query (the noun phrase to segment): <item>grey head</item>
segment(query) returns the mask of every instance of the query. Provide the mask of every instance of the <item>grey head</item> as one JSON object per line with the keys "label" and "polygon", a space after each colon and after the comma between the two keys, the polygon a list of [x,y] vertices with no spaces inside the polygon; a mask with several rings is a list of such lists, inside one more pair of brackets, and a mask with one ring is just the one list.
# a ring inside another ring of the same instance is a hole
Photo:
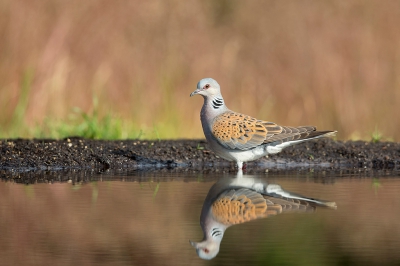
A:
{"label": "grey head", "polygon": [[220,240],[209,239],[211,240],[204,240],[201,242],[194,242],[190,241],[191,245],[195,248],[197,253],[200,258],[206,260],[210,260],[217,256],[218,252],[219,254],[220,245],[222,238],[222,236]]}
{"label": "grey head", "polygon": [[220,96],[221,95],[220,90],[220,86],[217,82],[217,81],[211,78],[204,78],[199,81],[197,85],[197,89],[189,95],[191,96],[191,97],[197,94],[201,95],[205,98],[210,97]]}

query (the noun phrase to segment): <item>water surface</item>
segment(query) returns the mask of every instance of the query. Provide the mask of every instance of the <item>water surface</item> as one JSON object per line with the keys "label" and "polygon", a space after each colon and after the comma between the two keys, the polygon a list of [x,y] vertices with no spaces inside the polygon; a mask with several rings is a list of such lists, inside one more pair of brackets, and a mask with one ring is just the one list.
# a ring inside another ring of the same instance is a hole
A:
{"label": "water surface", "polygon": [[[40,183],[25,185],[12,182],[0,182],[0,264],[5,265],[173,265],[231,265],[235,264],[258,265],[363,265],[370,264],[391,265],[400,264],[400,180],[397,173],[348,174],[329,172],[319,174],[317,179],[313,173],[274,174],[270,173],[252,176],[280,186],[286,190],[309,197],[337,202],[337,210],[318,208],[314,213],[291,213],[278,215],[233,226],[226,230],[218,256],[210,261],[200,259],[188,240],[201,241],[203,235],[199,222],[202,205],[210,188],[222,177],[236,178],[231,174],[180,174],[166,173],[150,175],[134,173],[125,176],[97,175],[95,182],[66,182]],[[71,173],[71,180],[77,179]]]}

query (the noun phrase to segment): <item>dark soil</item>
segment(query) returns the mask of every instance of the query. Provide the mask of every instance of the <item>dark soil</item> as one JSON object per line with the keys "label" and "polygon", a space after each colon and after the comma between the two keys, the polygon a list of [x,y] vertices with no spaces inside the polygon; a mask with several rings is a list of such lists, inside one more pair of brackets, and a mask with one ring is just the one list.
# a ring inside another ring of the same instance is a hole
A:
{"label": "dark soil", "polygon": [[[112,170],[116,171],[123,170],[180,169],[185,170],[189,169],[198,170],[220,170],[235,171],[236,163],[227,161],[217,157],[208,147],[205,140],[170,140],[154,141],[132,140],[117,141],[93,140],[78,138],[68,138],[63,140],[37,139],[32,140],[24,139],[0,140],[0,168],[1,172],[49,171],[70,170],[92,170],[97,171]],[[400,170],[400,143],[382,142],[375,143],[360,141],[350,141],[344,142],[327,139],[321,139],[300,144],[287,148],[282,152],[247,164],[248,171],[265,171],[265,169],[313,167],[318,168],[343,169],[343,168],[392,169]]]}

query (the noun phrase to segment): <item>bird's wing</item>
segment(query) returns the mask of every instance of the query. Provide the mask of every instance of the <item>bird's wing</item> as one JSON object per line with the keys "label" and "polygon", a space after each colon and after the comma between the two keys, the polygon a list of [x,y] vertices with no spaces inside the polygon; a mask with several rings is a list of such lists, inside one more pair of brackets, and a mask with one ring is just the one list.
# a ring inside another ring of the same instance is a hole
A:
{"label": "bird's wing", "polygon": [[316,127],[312,126],[305,126],[293,127],[281,126],[282,130],[280,133],[272,135],[265,140],[264,143],[269,143],[280,144],[284,142],[300,140],[307,139],[312,139],[320,137],[330,137],[335,135],[337,131],[316,131]]}
{"label": "bird's wing", "polygon": [[279,144],[284,142],[305,139],[311,139],[323,135],[330,136],[335,134],[337,132],[331,131],[316,131],[316,127],[312,126],[289,127],[285,126],[280,126],[275,123],[266,121],[258,120],[252,117],[231,111],[228,111],[216,117],[213,122],[212,127],[212,133],[219,143],[225,147],[231,149],[246,150],[254,148],[262,144],[274,143]]}
{"label": "bird's wing", "polygon": [[274,123],[258,120],[249,116],[230,111],[217,116],[214,120],[212,126],[212,134],[224,147],[232,149],[247,150],[262,144],[269,138],[282,132],[282,128]]}
{"label": "bird's wing", "polygon": [[253,220],[260,218],[266,217],[269,215],[275,215],[281,213],[282,209],[281,205],[275,203],[269,200],[266,200],[261,194],[249,189],[242,188],[240,189],[234,189],[223,192],[212,204],[212,214],[215,220],[227,226],[238,224]]}
{"label": "bird's wing", "polygon": [[264,218],[282,213],[297,213],[314,212],[317,206],[323,206],[336,209],[336,203],[321,201],[313,199],[309,199],[278,197],[263,195],[253,190],[245,188],[238,189],[232,189],[222,192],[212,204],[212,214],[215,220],[227,226],[239,224],[260,218]]}
{"label": "bird's wing", "polygon": [[315,203],[307,201],[307,200],[296,199],[286,198],[277,198],[268,196],[264,196],[264,197],[269,204],[273,204],[281,206],[282,210],[281,212],[283,213],[292,212],[311,212],[315,211],[317,205]]}

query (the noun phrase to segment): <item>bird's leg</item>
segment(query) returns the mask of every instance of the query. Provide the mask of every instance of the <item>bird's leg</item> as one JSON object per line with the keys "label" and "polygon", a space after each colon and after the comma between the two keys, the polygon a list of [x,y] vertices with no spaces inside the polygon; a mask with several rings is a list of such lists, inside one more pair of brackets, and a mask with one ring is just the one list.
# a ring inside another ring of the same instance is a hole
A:
{"label": "bird's leg", "polygon": [[236,177],[239,178],[243,178],[243,173],[242,169],[238,169],[238,171]]}
{"label": "bird's leg", "polygon": [[247,169],[246,168],[246,163],[240,162],[238,160],[237,164],[238,168],[237,177],[239,177],[239,178],[243,176],[243,170]]}

